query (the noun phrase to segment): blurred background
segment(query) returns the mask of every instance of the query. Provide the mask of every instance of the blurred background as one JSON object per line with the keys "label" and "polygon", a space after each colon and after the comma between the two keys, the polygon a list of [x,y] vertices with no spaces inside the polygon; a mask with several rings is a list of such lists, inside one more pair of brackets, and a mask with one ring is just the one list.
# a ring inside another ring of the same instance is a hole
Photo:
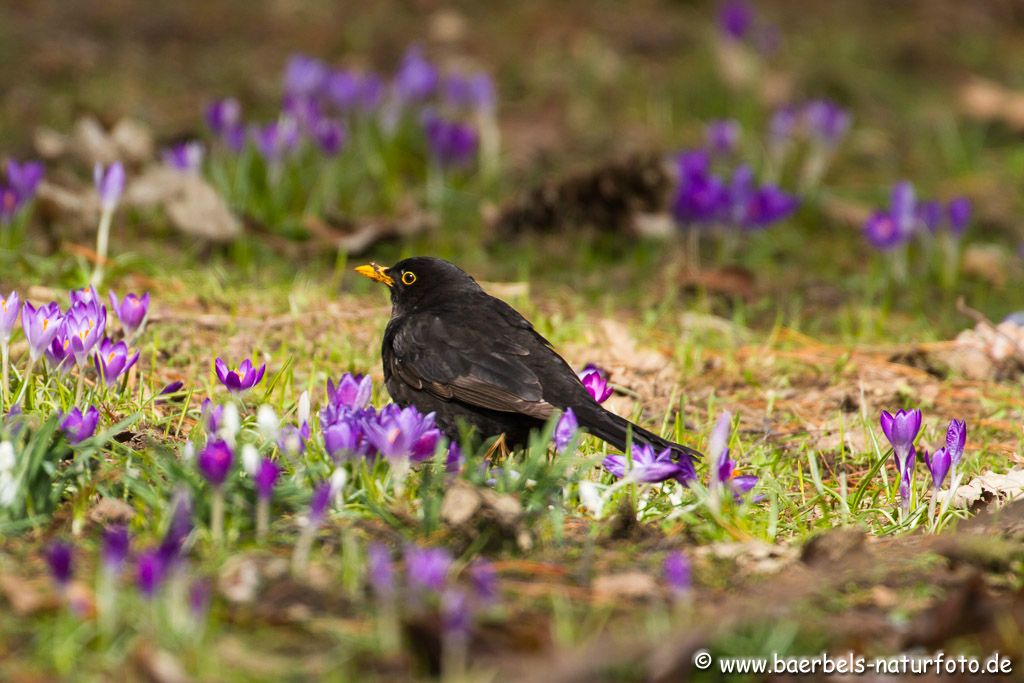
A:
{"label": "blurred background", "polygon": [[[113,225],[113,273],[154,273],[153,255],[187,268],[223,263],[248,281],[299,265],[315,276],[337,274],[351,254],[388,260],[419,251],[443,255],[489,280],[531,279],[618,305],[669,299],[755,324],[787,323],[807,332],[845,337],[948,337],[969,322],[953,306],[958,295],[996,319],[1015,310],[1022,234],[1017,215],[1024,160],[1017,144],[1024,122],[1021,87],[1023,5],[1016,2],[844,2],[715,2],[557,3],[327,2],[45,2],[0,4],[0,51],[9,68],[0,73],[0,154],[17,160],[44,159],[47,168],[40,195],[19,208],[5,254],[30,276],[44,270],[73,286],[89,268],[96,215],[90,208],[92,166],[120,159],[129,167],[126,200]],[[156,172],[162,165],[201,176],[202,190]],[[66,256],[45,266],[32,255]]]}

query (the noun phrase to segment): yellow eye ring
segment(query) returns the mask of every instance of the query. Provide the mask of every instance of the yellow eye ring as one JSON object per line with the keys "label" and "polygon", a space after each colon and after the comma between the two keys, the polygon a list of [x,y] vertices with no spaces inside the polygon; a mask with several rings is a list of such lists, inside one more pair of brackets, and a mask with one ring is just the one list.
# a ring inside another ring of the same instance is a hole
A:
{"label": "yellow eye ring", "polygon": [[401,279],[404,285],[410,285],[414,284],[417,278],[415,274],[409,271],[405,271],[402,275]]}

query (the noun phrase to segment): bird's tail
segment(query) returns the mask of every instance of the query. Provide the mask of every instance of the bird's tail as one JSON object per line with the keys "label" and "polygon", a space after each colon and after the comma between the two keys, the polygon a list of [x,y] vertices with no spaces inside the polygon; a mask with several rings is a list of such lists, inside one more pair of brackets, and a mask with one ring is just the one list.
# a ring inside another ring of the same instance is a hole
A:
{"label": "bird's tail", "polygon": [[702,458],[702,454],[697,450],[661,437],[595,404],[596,405],[574,408],[580,425],[586,428],[589,433],[624,451],[627,444],[627,438],[631,434],[634,442],[646,443],[659,451],[669,449],[681,458],[685,457],[690,460]]}

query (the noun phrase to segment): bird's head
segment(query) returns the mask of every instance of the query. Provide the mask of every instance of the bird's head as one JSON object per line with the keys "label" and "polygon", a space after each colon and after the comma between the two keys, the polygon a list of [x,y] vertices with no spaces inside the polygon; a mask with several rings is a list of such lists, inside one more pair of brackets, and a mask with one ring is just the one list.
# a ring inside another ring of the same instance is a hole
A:
{"label": "bird's head", "polygon": [[395,313],[400,313],[426,307],[449,301],[464,293],[480,291],[480,287],[473,278],[456,266],[441,259],[430,257],[412,257],[398,262],[388,268],[372,262],[355,269],[359,274],[386,285],[390,290],[392,303]]}

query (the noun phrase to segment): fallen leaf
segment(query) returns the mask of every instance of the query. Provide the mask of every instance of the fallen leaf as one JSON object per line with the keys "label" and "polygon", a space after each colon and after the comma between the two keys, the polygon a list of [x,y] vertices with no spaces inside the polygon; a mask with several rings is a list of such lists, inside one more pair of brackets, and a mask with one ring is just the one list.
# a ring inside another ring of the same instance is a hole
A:
{"label": "fallen leaf", "polygon": [[230,601],[236,603],[248,603],[253,601],[256,597],[260,582],[260,576],[258,567],[253,559],[245,556],[234,556],[227,560],[218,577],[218,587],[222,595]]}
{"label": "fallen leaf", "polygon": [[657,593],[657,583],[651,575],[643,572],[628,572],[624,573],[599,576],[594,579],[592,586],[593,594],[596,600],[610,602],[626,599],[639,599],[649,597]]}
{"label": "fallen leaf", "polygon": [[119,499],[107,497],[103,497],[91,508],[88,514],[89,520],[94,523],[102,526],[106,526],[112,524],[128,524],[135,516],[135,510],[127,503]]}
{"label": "fallen leaf", "polygon": [[25,579],[13,574],[1,574],[0,579],[0,591],[4,596],[14,613],[20,616],[27,616],[42,611],[57,609],[61,603],[59,597],[50,587],[50,582],[38,579]]}
{"label": "fallen leaf", "polygon": [[952,506],[962,508],[971,508],[982,503],[994,502],[999,505],[1022,498],[1024,498],[1024,470],[1015,468],[1003,474],[988,471],[976,477],[967,483],[958,487],[953,494]]}

